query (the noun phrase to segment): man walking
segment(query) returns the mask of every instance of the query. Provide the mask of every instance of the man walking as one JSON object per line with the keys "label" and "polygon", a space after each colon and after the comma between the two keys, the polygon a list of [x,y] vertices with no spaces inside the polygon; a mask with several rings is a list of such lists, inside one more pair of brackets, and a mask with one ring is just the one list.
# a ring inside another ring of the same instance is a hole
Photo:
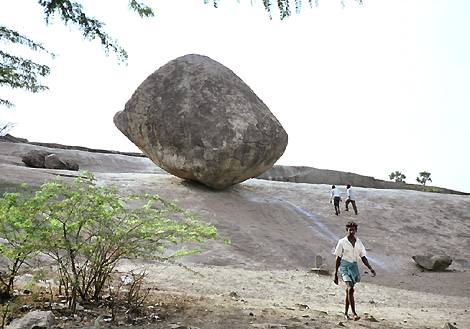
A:
{"label": "man walking", "polygon": [[330,204],[332,201],[334,202],[335,214],[338,215],[340,214],[340,209],[339,204],[341,200],[340,193],[339,189],[334,185],[332,185]]}
{"label": "man walking", "polygon": [[334,276],[334,283],[338,285],[338,268],[342,278],[346,285],[345,298],[345,308],[344,315],[345,319],[350,320],[351,318],[348,313],[351,306],[354,321],[361,319],[356,313],[354,295],[354,285],[360,281],[359,269],[357,261],[361,259],[364,264],[371,272],[373,277],[377,274],[375,271],[370,265],[366,256],[366,250],[360,239],[356,237],[357,229],[358,225],[354,222],[351,221],[346,224],[347,235],[343,238],[339,240],[335,249],[334,254],[336,257],[336,264]]}
{"label": "man walking", "polygon": [[347,187],[347,198],[345,204],[345,211],[349,211],[348,207],[349,203],[351,203],[354,211],[356,216],[358,213],[355,200],[356,200],[355,196],[355,192],[353,188],[352,188],[350,184],[348,184]]}

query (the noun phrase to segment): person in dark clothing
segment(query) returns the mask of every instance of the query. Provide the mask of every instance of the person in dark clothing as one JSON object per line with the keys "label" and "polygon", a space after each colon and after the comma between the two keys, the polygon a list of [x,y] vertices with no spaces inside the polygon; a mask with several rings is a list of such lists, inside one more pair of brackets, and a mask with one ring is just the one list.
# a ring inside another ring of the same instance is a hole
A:
{"label": "person in dark clothing", "polygon": [[340,214],[340,208],[339,204],[341,200],[340,193],[339,189],[334,185],[332,185],[330,204],[332,201],[334,202],[335,214],[338,215]]}
{"label": "person in dark clothing", "polygon": [[347,198],[345,204],[345,211],[349,211],[348,207],[349,203],[351,203],[356,216],[358,213],[356,205],[356,198],[354,189],[352,188],[350,184],[348,184],[347,187]]}

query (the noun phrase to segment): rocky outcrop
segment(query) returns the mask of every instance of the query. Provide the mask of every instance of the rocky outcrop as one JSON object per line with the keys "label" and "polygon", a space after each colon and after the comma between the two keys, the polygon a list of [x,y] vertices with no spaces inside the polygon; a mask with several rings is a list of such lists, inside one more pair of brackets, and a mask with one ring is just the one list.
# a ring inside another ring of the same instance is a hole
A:
{"label": "rocky outcrop", "polygon": [[50,153],[46,151],[40,150],[32,150],[25,154],[22,158],[22,160],[25,165],[29,167],[38,168],[45,168],[45,157],[49,155]]}
{"label": "rocky outcrop", "polygon": [[23,144],[27,144],[50,148],[56,149],[71,150],[76,150],[94,153],[112,154],[116,154],[129,156],[136,157],[147,157],[144,154],[135,152],[124,152],[111,150],[97,149],[85,147],[81,146],[67,145],[56,143],[32,142],[30,142],[26,139],[13,136],[9,134],[4,135],[0,137],[0,142],[19,143]]}
{"label": "rocky outcrop", "polygon": [[437,271],[442,271],[446,269],[451,265],[452,261],[452,260],[449,256],[443,255],[436,255],[432,256],[428,255],[414,255],[416,256],[412,256],[412,259],[420,266],[428,270]]}
{"label": "rocky outcrop", "polygon": [[154,162],[169,173],[182,178],[199,182],[216,189],[221,189],[259,175],[271,167],[283,153],[287,145],[288,136],[278,121],[266,106],[244,82],[230,70],[221,64],[205,56],[197,55],[187,55],[169,62],[152,74],[140,85],[126,105],[124,111],[118,112],[114,118],[115,125]]}
{"label": "rocky outcrop", "polygon": [[53,153],[48,152],[43,150],[31,150],[21,158],[23,162],[26,166],[36,168],[43,168],[64,170],[79,171],[79,166],[77,162],[70,160],[66,160]]}
{"label": "rocky outcrop", "polygon": [[0,136],[0,142],[4,142],[19,143],[28,143],[28,140],[23,138],[19,138],[11,135],[9,134],[5,134],[7,135]]}

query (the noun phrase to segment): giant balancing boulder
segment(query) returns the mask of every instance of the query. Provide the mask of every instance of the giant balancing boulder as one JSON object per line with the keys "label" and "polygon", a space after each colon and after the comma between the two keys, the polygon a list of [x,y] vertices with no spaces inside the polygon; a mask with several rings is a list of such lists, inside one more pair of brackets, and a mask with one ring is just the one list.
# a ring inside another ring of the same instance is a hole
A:
{"label": "giant balancing boulder", "polygon": [[152,74],[140,85],[126,104],[125,109],[114,116],[114,124],[156,164],[168,172],[181,178],[199,182],[216,189],[221,189],[259,175],[269,169],[283,153],[287,145],[288,136],[282,126],[268,108],[244,82],[228,68],[208,57],[194,54],[180,57],[167,63]]}

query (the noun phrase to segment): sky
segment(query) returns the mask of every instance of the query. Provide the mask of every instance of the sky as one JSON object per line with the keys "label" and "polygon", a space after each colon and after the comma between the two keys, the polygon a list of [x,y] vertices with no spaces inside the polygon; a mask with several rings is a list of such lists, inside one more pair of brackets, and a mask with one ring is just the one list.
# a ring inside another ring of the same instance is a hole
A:
{"label": "sky", "polygon": [[260,0],[221,0],[218,10],[201,0],[174,0],[146,1],[155,9],[156,17],[143,20],[127,8],[128,0],[81,1],[86,13],[105,21],[105,30],[127,50],[130,59],[122,65],[114,54],[107,55],[97,41],[84,40],[77,28],[65,26],[58,18],[46,25],[41,9],[35,0],[1,0],[0,5],[0,24],[19,31],[56,54],[56,58],[0,43],[1,48],[51,65],[51,74],[42,81],[51,89],[36,94],[0,87],[0,95],[14,102],[16,106],[10,109],[0,108],[0,121],[16,123],[9,134],[33,141],[49,142],[123,151],[139,151],[113,124],[112,119],[146,77],[171,60],[186,54],[195,53],[208,56],[234,71],[259,96],[281,123],[289,137],[288,148],[276,164],[305,166],[350,172],[387,180],[392,171],[398,170],[405,174],[409,183],[415,183],[419,172],[431,172],[432,185],[470,192],[470,128],[470,0],[365,0],[362,6],[351,0],[319,0],[319,6],[310,9],[306,0],[300,13],[282,21],[275,16],[270,21]]}

